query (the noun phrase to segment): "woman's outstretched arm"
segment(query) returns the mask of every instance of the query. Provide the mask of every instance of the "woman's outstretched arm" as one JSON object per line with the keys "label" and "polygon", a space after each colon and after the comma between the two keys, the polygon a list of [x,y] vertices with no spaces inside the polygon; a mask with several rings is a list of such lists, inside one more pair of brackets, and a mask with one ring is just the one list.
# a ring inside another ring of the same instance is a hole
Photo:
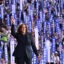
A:
{"label": "woman's outstretched arm", "polygon": [[11,29],[11,33],[16,39],[17,37],[17,33],[15,32],[15,28],[14,24],[15,26],[15,21],[13,17],[11,17],[11,23],[12,21]]}

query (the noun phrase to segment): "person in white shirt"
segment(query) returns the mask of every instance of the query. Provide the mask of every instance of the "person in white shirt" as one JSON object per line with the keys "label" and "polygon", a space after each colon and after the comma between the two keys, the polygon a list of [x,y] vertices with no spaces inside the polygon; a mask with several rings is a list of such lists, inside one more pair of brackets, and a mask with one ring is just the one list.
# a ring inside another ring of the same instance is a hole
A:
{"label": "person in white shirt", "polygon": [[58,52],[55,52],[54,58],[54,62],[55,64],[59,64],[60,62],[58,54]]}

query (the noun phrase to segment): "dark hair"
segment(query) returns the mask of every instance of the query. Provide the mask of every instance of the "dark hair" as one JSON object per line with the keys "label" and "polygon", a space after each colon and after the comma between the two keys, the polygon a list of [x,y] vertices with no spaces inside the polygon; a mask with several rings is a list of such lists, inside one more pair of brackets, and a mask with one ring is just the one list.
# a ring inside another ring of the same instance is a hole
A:
{"label": "dark hair", "polygon": [[0,6],[2,4],[2,0],[0,0]]}
{"label": "dark hair", "polygon": [[22,26],[25,25],[26,29],[26,33],[28,29],[26,24],[23,23],[19,25],[17,29],[17,32],[20,33],[21,33]]}

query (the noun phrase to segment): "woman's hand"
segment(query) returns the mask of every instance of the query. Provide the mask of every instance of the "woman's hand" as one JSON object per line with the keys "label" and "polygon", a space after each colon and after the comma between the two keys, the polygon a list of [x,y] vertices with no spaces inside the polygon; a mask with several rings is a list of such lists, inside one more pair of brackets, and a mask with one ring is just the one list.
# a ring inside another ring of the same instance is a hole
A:
{"label": "woman's hand", "polygon": [[15,21],[13,17],[11,15],[11,20],[14,25],[15,23]]}
{"label": "woman's hand", "polygon": [[40,56],[38,56],[38,63],[40,63]]}

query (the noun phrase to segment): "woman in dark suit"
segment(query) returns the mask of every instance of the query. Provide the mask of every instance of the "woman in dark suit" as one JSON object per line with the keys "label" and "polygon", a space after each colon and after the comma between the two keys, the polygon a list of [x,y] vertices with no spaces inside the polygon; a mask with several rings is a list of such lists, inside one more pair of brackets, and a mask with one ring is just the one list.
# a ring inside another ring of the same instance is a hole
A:
{"label": "woman in dark suit", "polygon": [[11,18],[12,24],[11,29],[11,33],[17,40],[18,44],[15,49],[13,55],[14,57],[15,55],[15,60],[16,64],[24,64],[24,62],[27,64],[32,64],[32,51],[31,47],[32,47],[34,52],[38,58],[38,62],[40,62],[40,56],[38,54],[35,44],[32,39],[32,35],[31,34],[27,32],[27,26],[24,24],[19,25],[18,30],[17,28],[17,32],[16,33],[14,27],[15,21],[12,16]]}

